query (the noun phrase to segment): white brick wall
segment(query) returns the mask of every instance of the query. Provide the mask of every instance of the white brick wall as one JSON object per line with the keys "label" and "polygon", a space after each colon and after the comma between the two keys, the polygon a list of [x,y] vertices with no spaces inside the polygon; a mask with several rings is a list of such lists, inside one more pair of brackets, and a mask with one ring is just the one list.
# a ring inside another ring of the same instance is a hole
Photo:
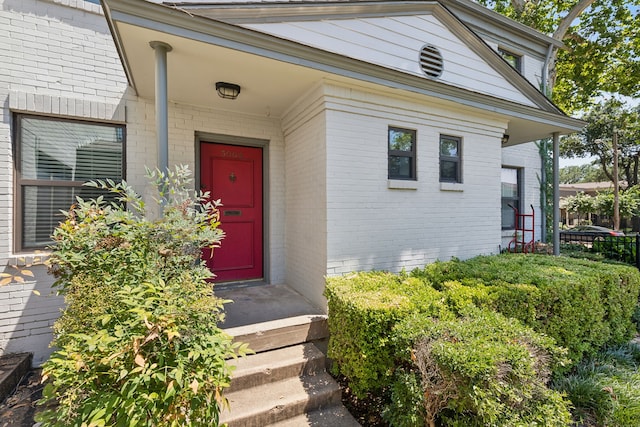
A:
{"label": "white brick wall", "polygon": [[[25,112],[58,116],[115,121],[124,121],[124,109],[121,104],[127,83],[106,23],[99,6],[79,0],[0,0],[0,131],[0,271],[13,272],[7,265],[20,261],[13,256],[13,152],[11,146],[11,112]],[[29,351],[34,353],[34,364],[39,365],[50,354],[51,327],[58,315],[63,302],[61,298],[50,295],[52,278],[46,274],[46,267],[33,267],[36,278],[23,284],[14,283],[0,288],[0,353]],[[39,291],[40,296],[36,295],[33,290]]]}
{"label": "white brick wall", "polygon": [[[34,356],[33,362],[36,366],[41,364],[51,352],[49,345],[52,338],[51,327],[59,315],[63,302],[61,297],[55,295],[51,289],[52,277],[46,274],[46,267],[41,265],[30,269],[36,274],[34,278],[22,284],[17,283],[0,287],[0,353],[32,352]],[[8,268],[0,270],[11,274],[15,273],[15,269]]]}
{"label": "white brick wall", "polygon": [[[338,274],[356,270],[382,269],[394,271],[419,267],[436,260],[446,260],[453,256],[464,258],[497,252],[500,241],[500,167],[501,157],[500,140],[507,123],[495,117],[484,116],[434,103],[428,105],[390,98],[388,94],[368,94],[352,88],[335,87],[327,87],[327,165],[328,274]],[[412,190],[389,189],[387,177],[387,130],[390,125],[417,130],[417,182]],[[462,137],[463,184],[454,189],[463,191],[443,191],[439,182],[439,134]]]}
{"label": "white brick wall", "polygon": [[[316,304],[323,307],[324,275],[372,268],[393,270],[417,268],[433,260],[497,252],[500,241],[500,165],[537,166],[533,150],[527,149],[520,153],[517,149],[501,151],[499,141],[507,125],[504,120],[443,103],[421,103],[386,92],[375,92],[328,82],[313,89],[292,106],[283,119],[244,115],[200,107],[169,104],[169,164],[187,164],[195,171],[195,132],[268,140],[267,210],[268,272],[270,283],[286,283],[296,288]],[[141,194],[150,198],[143,167],[156,165],[155,108],[152,101],[140,99],[127,91],[127,83],[102,13],[97,6],[78,0],[0,0],[0,241],[0,270],[13,259],[13,164],[11,140],[11,111],[121,122],[127,121],[126,178]],[[42,267],[38,267],[35,281],[0,288],[0,352],[32,351],[37,365],[49,355],[50,328],[63,302],[49,294],[52,280]],[[387,188],[387,127],[391,125],[418,130],[418,180],[410,191]],[[443,191],[438,180],[438,138],[441,133],[462,137],[464,183],[453,191]],[[535,172],[526,174],[527,197],[535,192]],[[36,288],[42,296],[31,293]]]}
{"label": "white brick wall", "polygon": [[327,123],[321,102],[321,94],[318,88],[300,98],[304,101],[295,106],[283,120],[285,130],[286,198],[286,283],[295,288],[318,307],[323,307],[327,304],[323,296],[327,257],[327,203],[326,182],[327,160],[325,139]]}

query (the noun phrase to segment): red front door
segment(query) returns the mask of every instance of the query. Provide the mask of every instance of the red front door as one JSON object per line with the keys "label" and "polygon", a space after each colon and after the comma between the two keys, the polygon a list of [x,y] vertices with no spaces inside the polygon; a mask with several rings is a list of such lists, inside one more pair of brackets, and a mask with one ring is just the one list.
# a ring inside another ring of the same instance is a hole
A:
{"label": "red front door", "polygon": [[226,233],[220,248],[216,248],[211,259],[209,250],[205,250],[203,255],[209,268],[216,274],[215,282],[221,282],[263,278],[263,271],[262,164],[262,149],[203,142],[200,148],[201,157],[200,170],[203,191],[209,191],[212,199],[220,199],[222,204],[220,211],[221,229]]}

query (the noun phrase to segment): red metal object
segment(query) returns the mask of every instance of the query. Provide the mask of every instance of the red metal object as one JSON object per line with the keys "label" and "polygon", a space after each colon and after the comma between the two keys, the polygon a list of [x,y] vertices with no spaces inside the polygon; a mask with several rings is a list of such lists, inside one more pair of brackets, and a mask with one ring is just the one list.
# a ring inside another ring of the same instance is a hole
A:
{"label": "red metal object", "polygon": [[535,249],[535,210],[532,204],[531,206],[531,213],[529,214],[520,213],[516,207],[509,205],[514,211],[515,217],[515,237],[509,242],[508,249],[509,252],[518,253],[534,253]]}

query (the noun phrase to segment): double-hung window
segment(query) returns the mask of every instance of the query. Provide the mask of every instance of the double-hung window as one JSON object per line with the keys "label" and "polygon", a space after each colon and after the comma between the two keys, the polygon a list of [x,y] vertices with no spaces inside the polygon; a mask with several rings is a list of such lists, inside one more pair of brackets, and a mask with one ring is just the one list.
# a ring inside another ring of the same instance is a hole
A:
{"label": "double-hung window", "polygon": [[461,156],[462,143],[461,138],[451,136],[441,135],[440,138],[440,182],[462,183]]}
{"label": "double-hung window", "polygon": [[416,130],[403,129],[394,127],[388,127],[388,179],[413,180],[417,180],[416,169]]}
{"label": "double-hung window", "polygon": [[90,187],[83,186],[87,181],[99,179],[111,179],[117,182],[124,178],[124,157],[125,129],[124,125],[108,124],[17,114],[15,118],[16,176],[16,247],[18,251],[43,248],[52,242],[50,237],[54,229],[64,218],[60,211],[67,210],[76,200],[76,196],[88,199],[98,197],[106,192]]}
{"label": "double-hung window", "polygon": [[516,168],[504,167],[501,170],[501,190],[502,194],[501,215],[502,229],[507,230],[511,230],[516,228],[516,221],[514,208],[521,210],[521,174],[520,169]]}

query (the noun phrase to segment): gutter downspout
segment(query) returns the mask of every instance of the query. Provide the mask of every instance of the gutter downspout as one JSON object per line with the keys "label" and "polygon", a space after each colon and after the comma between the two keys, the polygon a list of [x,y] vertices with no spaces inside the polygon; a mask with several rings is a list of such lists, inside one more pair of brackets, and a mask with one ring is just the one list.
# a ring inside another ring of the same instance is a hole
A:
{"label": "gutter downspout", "polygon": [[560,221],[559,192],[559,132],[554,132],[553,135],[553,254],[556,256],[560,255],[559,223]]}
{"label": "gutter downspout", "polygon": [[158,169],[165,174],[168,170],[168,95],[167,82],[168,78],[167,73],[167,53],[171,51],[172,47],[168,44],[160,41],[153,41],[148,44],[155,50],[155,99],[156,121],[157,146],[158,152]]}

